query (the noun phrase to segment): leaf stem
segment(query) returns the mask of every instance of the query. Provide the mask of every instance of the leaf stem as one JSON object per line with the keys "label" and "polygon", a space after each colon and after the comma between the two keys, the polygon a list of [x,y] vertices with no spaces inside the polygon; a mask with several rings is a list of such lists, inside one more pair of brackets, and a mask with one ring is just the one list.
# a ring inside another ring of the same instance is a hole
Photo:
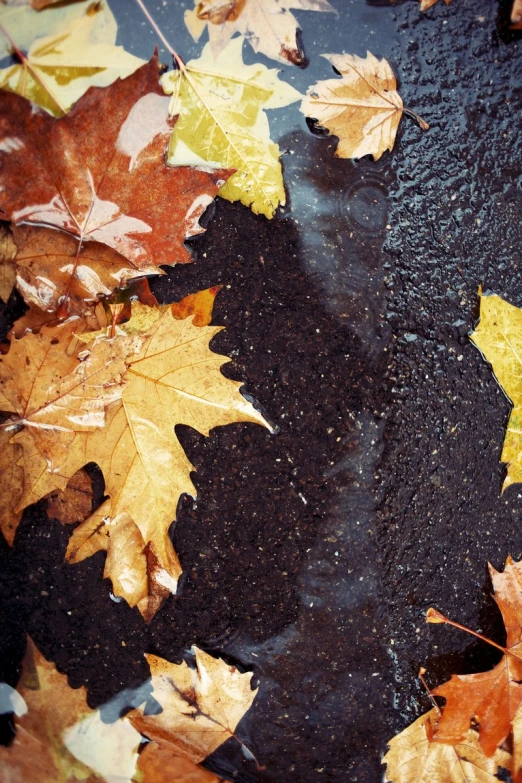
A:
{"label": "leaf stem", "polygon": [[138,5],[154,30],[166,48],[170,53],[179,69],[184,70],[185,66],[184,62],[171,45],[150,13],[142,0],[136,0]]}
{"label": "leaf stem", "polygon": [[422,130],[430,130],[430,125],[425,121],[417,114],[412,110],[406,107],[403,107],[402,111],[409,116],[416,120],[418,124]]}
{"label": "leaf stem", "polygon": [[418,672],[418,676],[427,693],[428,697],[430,700],[437,713],[439,718],[442,716],[441,710],[426,681],[424,675],[426,673],[426,669],[423,667],[421,667]]}
{"label": "leaf stem", "polygon": [[447,624],[474,636],[499,650],[505,654],[514,658],[518,661],[522,660],[520,656],[517,655],[508,648],[506,648],[500,645],[479,633],[474,631],[459,623],[449,619],[433,608],[427,610],[426,618],[427,622],[436,624],[439,623]]}

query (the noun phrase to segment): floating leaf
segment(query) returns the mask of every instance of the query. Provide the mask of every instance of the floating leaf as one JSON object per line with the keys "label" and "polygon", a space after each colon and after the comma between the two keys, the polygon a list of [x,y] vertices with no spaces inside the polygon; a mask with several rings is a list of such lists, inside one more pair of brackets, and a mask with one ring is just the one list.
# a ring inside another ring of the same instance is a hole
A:
{"label": "floating leaf", "polygon": [[108,7],[100,3],[93,3],[82,16],[55,30],[52,35],[38,39],[31,45],[27,57],[18,49],[17,53],[21,62],[0,71],[0,87],[19,94],[42,107],[55,116],[61,116],[92,86],[107,86],[119,78],[125,78],[145,62],[127,52],[120,46],[115,45],[116,31],[104,17]]}
{"label": "floating leaf", "polygon": [[508,753],[499,750],[491,759],[485,756],[478,742],[478,733],[470,728],[463,740],[453,745],[434,741],[433,736],[438,716],[437,710],[433,709],[428,714],[423,715],[389,742],[389,749],[383,760],[387,766],[385,780],[389,783],[498,783],[497,773],[500,766],[510,768],[510,758]]}
{"label": "floating leaf", "polygon": [[46,660],[29,638],[21,678],[17,691],[21,705],[15,718],[16,736],[10,747],[0,747],[0,777],[3,783],[73,783],[80,780],[88,783],[126,781],[134,773],[140,736],[127,719],[121,719],[111,726],[102,722],[98,711],[91,710],[86,703],[86,687],[73,689],[68,686],[66,676],[58,672],[53,664]]}
{"label": "floating leaf", "polygon": [[[203,231],[199,219],[230,172],[220,171],[207,172],[185,168],[173,168],[163,165],[164,154],[172,129],[167,120],[167,100],[158,83],[159,66],[156,54],[150,62],[125,79],[116,81],[108,87],[90,89],[63,118],[54,119],[14,93],[0,93],[0,110],[3,120],[0,136],[0,205],[7,217],[17,224],[23,223],[61,230],[76,239],[78,253],[91,240],[106,245],[121,254],[134,269],[148,275],[162,264],[184,263],[191,260],[183,241]],[[78,273],[79,260],[70,271],[71,280]]]}
{"label": "floating leaf", "polygon": [[405,108],[398,92],[395,76],[389,64],[384,58],[380,60],[368,52],[366,58],[345,54],[322,54],[341,75],[341,79],[332,79],[319,82],[310,88],[301,105],[301,111],[306,117],[314,120],[331,133],[339,137],[339,143],[335,155],[341,158],[359,158],[370,153],[377,161],[386,150],[392,150],[400,120],[404,112],[413,115],[425,131],[428,125],[410,110]]}
{"label": "floating leaf", "polygon": [[480,321],[475,331],[470,335],[471,339],[480,350],[492,367],[498,382],[513,405],[508,423],[501,456],[501,460],[507,464],[507,474],[504,482],[503,489],[514,483],[522,482],[522,321],[522,310],[510,304],[496,295],[480,296]]}
{"label": "floating leaf", "polygon": [[196,668],[189,667],[186,662],[176,665],[154,655],[146,655],[151,672],[154,699],[159,703],[163,710],[160,714],[146,715],[143,707],[128,714],[128,718],[136,729],[149,738],[162,750],[186,758],[195,763],[201,762],[224,742],[234,736],[236,727],[251,706],[257,693],[251,686],[252,672],[241,673],[234,667],[226,664],[223,660],[215,658],[194,646]]}
{"label": "floating leaf", "polygon": [[162,82],[165,92],[173,95],[169,110],[171,115],[177,117],[169,148],[169,166],[197,165],[214,168],[237,169],[220,191],[219,195],[231,201],[240,201],[258,214],[271,218],[279,204],[286,203],[278,145],[270,141],[268,119],[264,109],[286,106],[301,97],[296,90],[288,84],[279,80],[275,69],[268,69],[262,64],[244,65],[241,54],[242,38],[230,42],[214,62],[209,45],[205,47],[201,57],[186,64],[180,63],[180,69],[163,75]]}
{"label": "floating leaf", "polygon": [[289,9],[329,12],[335,11],[327,0],[195,0],[195,10],[185,12],[185,22],[194,39],[198,40],[207,25],[212,52],[216,58],[235,34],[239,34],[247,39],[255,51],[286,64],[303,65],[306,58],[298,40],[299,24]]}

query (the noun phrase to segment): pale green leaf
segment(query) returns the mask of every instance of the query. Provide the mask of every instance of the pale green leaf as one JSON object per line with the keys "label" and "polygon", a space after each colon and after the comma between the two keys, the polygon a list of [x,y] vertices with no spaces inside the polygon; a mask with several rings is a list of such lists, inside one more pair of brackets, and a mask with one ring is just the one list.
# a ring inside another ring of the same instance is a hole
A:
{"label": "pale green leaf", "polygon": [[201,57],[188,63],[180,70],[165,74],[162,79],[163,90],[172,96],[170,110],[171,116],[178,116],[169,147],[168,163],[172,166],[200,165],[205,167],[237,169],[235,173],[219,191],[219,195],[231,201],[240,201],[256,213],[271,218],[279,205],[286,203],[278,145],[271,141],[268,119],[264,109],[283,107],[299,99],[300,95],[292,86],[279,80],[277,69],[267,69],[263,64],[245,65],[242,60],[242,39],[233,39],[214,61],[209,44],[204,49]]}

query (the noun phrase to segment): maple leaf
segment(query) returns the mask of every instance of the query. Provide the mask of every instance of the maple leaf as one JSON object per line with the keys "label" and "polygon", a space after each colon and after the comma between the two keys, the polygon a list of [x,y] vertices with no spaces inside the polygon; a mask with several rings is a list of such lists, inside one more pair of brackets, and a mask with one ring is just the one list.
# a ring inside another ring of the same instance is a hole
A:
{"label": "maple leaf", "polygon": [[385,778],[386,783],[498,783],[497,773],[500,766],[510,769],[511,759],[507,752],[498,750],[492,758],[485,757],[478,741],[478,733],[470,728],[463,739],[454,745],[435,741],[433,736],[437,725],[438,713],[436,709],[432,709],[388,742],[389,750],[382,760],[387,766]]}
{"label": "maple leaf", "polygon": [[13,544],[16,531],[22,516],[21,510],[17,510],[23,494],[24,482],[24,472],[22,467],[19,463],[23,452],[19,445],[9,442],[13,434],[2,427],[0,431],[0,475],[2,476],[3,490],[0,494],[0,530],[9,545]]}
{"label": "maple leaf", "polygon": [[74,0],[70,3],[60,2],[47,7],[43,13],[24,2],[0,0],[0,21],[5,31],[4,35],[0,35],[0,57],[10,56],[12,52],[11,40],[16,41],[18,47],[26,52],[36,38],[51,35],[59,28],[64,27],[73,20],[86,14],[89,9],[96,5],[102,6],[105,25],[105,35],[110,36],[115,40],[117,24],[106,0]]}
{"label": "maple leaf", "polygon": [[522,29],[522,0],[513,0],[511,15],[511,29]]}
{"label": "maple leaf", "polygon": [[0,747],[0,781],[6,783],[70,783],[88,779],[87,783],[102,779],[115,783],[133,774],[137,758],[136,750],[141,737],[125,718],[110,726],[102,722],[98,711],[91,710],[86,703],[86,687],[73,689],[68,686],[66,676],[59,673],[53,664],[46,660],[29,638],[16,697],[16,737],[9,747]]}
{"label": "maple leaf", "polygon": [[335,12],[328,0],[195,0],[195,10],[185,12],[185,21],[190,32],[197,42],[207,25],[210,44],[214,56],[218,56],[232,37],[236,34],[243,36],[248,40],[255,52],[260,52],[270,58],[286,64],[301,65],[305,64],[305,55],[299,44],[297,37],[299,26],[290,9],[324,12]]}
{"label": "maple leaf", "polygon": [[17,250],[10,231],[5,225],[0,224],[0,299],[7,303],[13,289],[16,278],[16,269],[14,261]]}
{"label": "maple leaf", "polygon": [[507,463],[507,473],[503,486],[504,491],[510,484],[522,482],[522,390],[521,386],[522,372],[522,310],[510,304],[496,295],[480,296],[480,321],[478,326],[470,336],[471,340],[479,349],[485,358],[492,366],[496,379],[513,405],[507,426],[501,457],[502,462]]}
{"label": "maple leaf", "polygon": [[135,728],[149,738],[163,750],[197,763],[202,761],[224,742],[235,735],[237,725],[252,705],[257,693],[251,686],[252,672],[241,673],[235,668],[197,648],[193,647],[196,668],[189,667],[185,661],[176,665],[154,655],[146,655],[151,672],[154,699],[159,703],[163,711],[159,714],[147,715],[142,707],[129,713],[127,717]]}
{"label": "maple leaf", "polygon": [[368,154],[373,155],[374,160],[378,160],[386,150],[392,150],[402,113],[411,114],[426,131],[430,127],[411,110],[404,107],[400,96],[396,89],[396,80],[390,65],[383,57],[381,61],[368,51],[366,58],[345,54],[322,54],[341,75],[342,79],[333,79],[321,81],[310,87],[301,105],[301,112],[340,139],[335,155],[342,158],[359,158]]}
{"label": "maple leaf", "polygon": [[[468,732],[472,720],[479,723],[479,743],[486,756],[491,756],[510,734],[512,721],[522,702],[522,561],[516,563],[508,557],[503,573],[497,572],[490,564],[489,568],[494,590],[494,597],[501,612],[506,629],[507,639],[505,648],[474,632],[470,632],[504,652],[502,660],[489,672],[467,675],[453,675],[449,681],[433,690],[434,695],[443,697],[447,700],[435,734],[437,741],[454,744],[462,741]],[[459,624],[449,620],[434,609],[429,609],[427,615],[427,621],[433,623],[446,623],[465,630],[469,630]]]}
{"label": "maple leaf", "polygon": [[120,46],[116,46],[116,26],[109,23],[107,6],[101,3],[93,3],[86,10],[84,15],[55,30],[52,35],[40,38],[32,43],[27,56],[16,46],[16,39],[11,40],[12,48],[21,63],[0,70],[0,87],[18,93],[42,107],[55,116],[62,116],[83,95],[90,86],[107,86],[119,78],[126,77],[144,64],[143,60],[128,53]]}
{"label": "maple leaf", "polygon": [[[24,493],[14,511],[18,512],[54,489],[64,489],[70,476],[62,471],[69,460],[83,457],[83,442],[79,436],[105,425],[105,407],[121,397],[124,375],[127,366],[124,360],[135,346],[134,341],[98,342],[81,362],[76,355],[69,355],[68,347],[77,327],[77,319],[72,319],[57,327],[43,327],[39,334],[28,333],[19,340],[13,339],[8,353],[0,358],[0,410],[14,415],[1,426],[15,433],[10,443],[21,445],[23,450]],[[77,469],[90,461],[84,459]]]}
{"label": "maple leaf", "polygon": [[173,96],[169,110],[171,115],[177,117],[170,144],[168,162],[170,166],[203,165],[237,170],[219,191],[220,196],[231,201],[240,201],[256,213],[271,218],[279,204],[285,204],[285,194],[278,145],[270,141],[268,120],[264,109],[286,106],[300,98],[300,94],[288,84],[279,80],[275,69],[267,69],[263,64],[245,65],[241,59],[242,38],[230,42],[214,62],[209,45],[205,47],[200,58],[184,64],[178,59],[179,70],[167,73],[162,78],[163,90]]}
{"label": "maple leaf", "polygon": [[[181,568],[168,534],[182,492],[197,496],[189,474],[193,469],[174,431],[182,423],[207,436],[213,427],[239,422],[251,422],[269,426],[263,417],[239,392],[241,383],[227,379],[219,370],[229,359],[209,351],[209,343],[222,327],[195,326],[193,320],[207,324],[217,287],[174,307],[151,307],[133,302],[130,321],[107,329],[98,334],[80,335],[85,344],[77,355],[69,349],[80,322],[74,318],[57,327],[43,327],[38,335],[30,333],[12,341],[9,353],[0,359],[0,409],[14,415],[2,426],[17,430],[10,443],[22,448],[23,495],[14,509],[15,513],[57,489],[64,490],[69,479],[84,465],[95,461],[104,474],[107,500],[73,532],[67,552],[68,562],[77,562],[100,550],[107,550],[105,576],[112,580],[113,590],[150,619],[169,593],[174,593]],[[16,523],[13,517],[8,523],[8,537],[12,540]]]}
{"label": "maple leaf", "polygon": [[[422,11],[426,11],[438,2],[438,0],[420,0],[420,10]],[[444,1],[447,6],[451,4],[452,0],[444,0]]]}
{"label": "maple leaf", "polygon": [[[150,275],[161,264],[185,263],[192,259],[183,243],[188,238],[204,231],[198,220],[228,175],[228,171],[205,171],[164,166],[162,160],[172,129],[167,119],[167,100],[158,82],[159,67],[156,53],[150,61],[124,80],[118,80],[106,88],[91,88],[63,118],[54,119],[19,96],[5,91],[0,94],[0,205],[6,217],[17,224],[24,223],[62,230],[77,240],[78,255],[86,241],[103,243],[123,255],[134,268]],[[71,273],[71,280],[76,275],[76,264]]]}

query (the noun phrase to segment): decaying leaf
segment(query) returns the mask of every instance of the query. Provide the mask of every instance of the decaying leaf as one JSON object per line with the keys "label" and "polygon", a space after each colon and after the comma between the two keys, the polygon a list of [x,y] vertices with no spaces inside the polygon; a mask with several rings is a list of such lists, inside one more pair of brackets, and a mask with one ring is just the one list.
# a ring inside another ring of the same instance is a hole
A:
{"label": "decaying leaf", "polygon": [[509,754],[503,751],[498,751],[490,758],[485,756],[478,741],[478,733],[470,728],[463,739],[455,744],[446,744],[433,740],[438,718],[437,709],[432,709],[413,723],[389,742],[389,749],[383,760],[387,766],[385,780],[389,783],[498,783],[497,773],[500,767],[510,769],[511,761]]}
{"label": "decaying leaf", "polygon": [[17,249],[12,237],[11,230],[4,224],[0,224],[0,299],[7,303],[15,284],[16,278],[16,268],[14,259],[16,255]]}
{"label": "decaying leaf", "polygon": [[204,29],[208,25],[209,40],[214,56],[218,56],[232,37],[236,34],[243,36],[249,41],[254,50],[285,64],[304,65],[305,56],[298,40],[299,24],[289,9],[329,12],[335,11],[327,0],[195,0],[195,9],[185,12],[185,22],[195,40],[199,40]]}
{"label": "decaying leaf", "polygon": [[92,479],[85,469],[80,469],[69,481],[64,491],[57,490],[49,495],[47,502],[47,513],[49,517],[54,518],[63,524],[74,524],[83,521],[91,514],[93,494]]}
{"label": "decaying leaf", "polygon": [[[126,258],[130,265],[145,275],[157,271],[158,265],[189,262],[190,256],[184,244],[185,239],[203,232],[198,220],[230,172],[167,167],[161,164],[172,130],[167,120],[167,100],[158,82],[159,66],[156,54],[150,62],[125,79],[116,81],[107,88],[91,88],[65,117],[54,119],[16,94],[0,93],[0,110],[3,120],[0,132],[0,205],[6,217],[17,224],[24,223],[62,230],[77,240],[79,251],[87,241],[94,241],[112,248]],[[71,278],[76,276],[79,259],[71,271]]]}
{"label": "decaying leaf", "polygon": [[204,49],[201,57],[186,64],[179,62],[179,70],[167,73],[161,78],[164,91],[173,96],[169,107],[170,114],[177,117],[169,148],[169,166],[198,165],[213,168],[235,169],[236,171],[219,191],[219,195],[231,201],[240,201],[258,214],[271,218],[279,204],[286,203],[278,145],[270,140],[268,120],[265,109],[285,106],[302,97],[292,86],[279,80],[276,69],[268,69],[262,64],[244,65],[241,54],[242,38],[230,42],[224,51],[214,61],[208,44]]}
{"label": "decaying leaf", "polygon": [[170,748],[156,742],[149,742],[140,753],[137,766],[139,773],[137,777],[137,783],[226,783],[213,773],[185,758],[174,754]]}
{"label": "decaying leaf", "polygon": [[111,578],[115,594],[123,596],[132,606],[137,605],[146,619],[150,619],[169,593],[174,593],[181,568],[168,535],[181,494],[197,495],[189,475],[193,469],[174,431],[178,424],[189,425],[207,436],[213,427],[244,421],[267,425],[264,419],[239,392],[240,383],[228,380],[220,373],[220,368],[228,359],[209,351],[209,342],[222,327],[195,327],[191,317],[178,321],[169,308],[150,308],[134,305],[132,319],[118,328],[119,334],[113,341],[100,335],[93,344],[113,343],[136,336],[143,340],[139,355],[129,357],[124,391],[121,401],[107,409],[107,424],[105,428],[88,436],[86,451],[104,472],[108,498],[93,515],[75,530],[68,547],[67,557],[70,562],[77,562],[101,549],[108,551],[104,576]]}
{"label": "decaying leaf", "polygon": [[301,105],[301,111],[306,117],[314,120],[332,134],[339,137],[339,142],[335,155],[341,158],[359,158],[370,153],[377,161],[386,150],[392,150],[402,113],[407,113],[415,117],[424,130],[428,129],[428,125],[410,110],[405,108],[398,92],[395,76],[389,64],[384,58],[380,60],[368,52],[366,58],[345,54],[329,54],[323,55],[341,75],[341,79],[332,79],[319,82],[310,88]]}
{"label": "decaying leaf", "polygon": [[105,16],[108,7],[101,3],[91,3],[84,15],[67,23],[64,27],[57,28],[52,35],[37,39],[31,46],[26,57],[19,49],[15,50],[20,63],[0,70],[0,87],[22,95],[42,107],[55,116],[62,116],[86,91],[90,86],[107,86],[119,78],[124,78],[133,72],[145,62],[127,52],[120,46],[116,46],[116,32],[113,25],[107,23]]}
{"label": "decaying leaf", "polygon": [[[467,675],[453,675],[450,680],[434,690],[433,695],[445,697],[446,702],[435,732],[435,738],[440,742],[455,744],[462,742],[467,735],[472,721],[476,721],[479,726],[479,743],[486,756],[491,757],[511,733],[511,724],[522,702],[522,561],[516,562],[508,558],[503,572],[498,572],[490,565],[490,573],[495,593],[494,597],[502,614],[507,634],[505,653],[501,661],[489,672]],[[436,610],[430,609],[427,615],[428,622],[439,623],[450,622]]]}
{"label": "decaying leaf", "polygon": [[252,672],[241,673],[235,668],[195,647],[194,651],[196,668],[189,667],[186,662],[174,664],[153,655],[146,655],[151,671],[154,698],[164,710],[160,714],[146,715],[143,707],[129,713],[127,717],[136,729],[149,738],[163,751],[188,759],[195,763],[201,762],[224,742],[235,735],[236,727],[251,706],[257,693],[251,686]]}
{"label": "decaying leaf", "polygon": [[503,489],[514,483],[518,483],[522,481],[522,342],[522,310],[510,304],[496,295],[480,296],[480,321],[476,329],[470,336],[472,340],[492,367],[498,382],[513,405],[508,423],[501,456],[501,460],[507,464],[507,474],[504,482]]}
{"label": "decaying leaf", "polygon": [[10,747],[0,747],[0,783],[75,783],[80,780],[89,783],[108,781],[125,783],[133,774],[137,759],[137,748],[142,738],[125,718],[111,725],[102,723],[99,712],[87,707],[85,686],[74,690],[68,686],[66,676],[59,673],[53,664],[47,661],[29,638],[23,664],[21,680],[17,688],[18,696],[23,700],[15,718],[16,736]]}

